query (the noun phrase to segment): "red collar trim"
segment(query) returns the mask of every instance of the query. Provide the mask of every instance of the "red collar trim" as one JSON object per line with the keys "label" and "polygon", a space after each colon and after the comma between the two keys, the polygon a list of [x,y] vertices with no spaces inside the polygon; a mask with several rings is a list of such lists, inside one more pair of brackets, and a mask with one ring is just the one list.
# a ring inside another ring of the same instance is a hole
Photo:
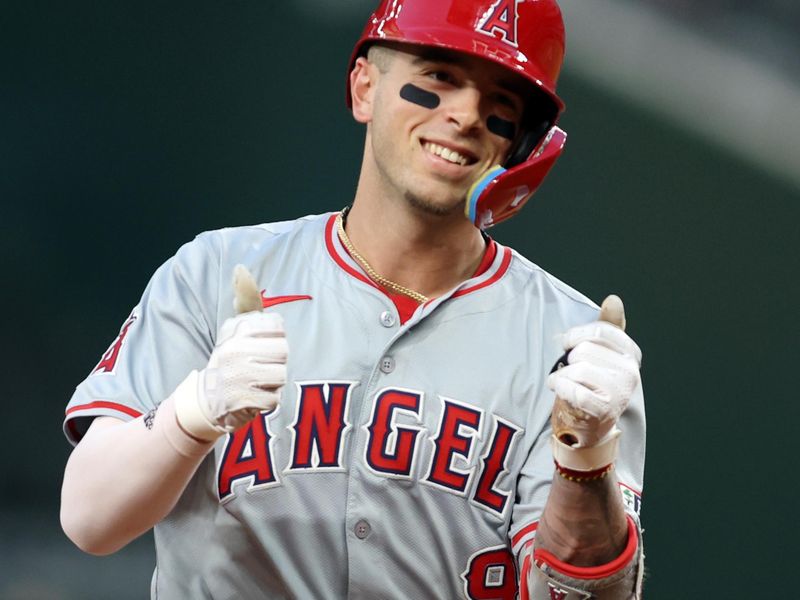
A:
{"label": "red collar trim", "polygon": [[[452,298],[463,296],[493,284],[502,278],[508,270],[512,257],[512,252],[510,248],[500,246],[493,239],[491,243],[497,246],[497,250],[502,250],[499,266],[489,277],[482,281],[461,289],[457,291],[453,294]],[[486,273],[490,272],[489,268]]]}
{"label": "red collar trim", "polygon": [[[498,281],[507,272],[511,262],[512,254],[510,248],[501,246],[490,238],[487,250],[473,277],[488,276],[484,280],[458,290],[451,297],[459,297],[484,288]],[[350,264],[351,259],[339,240],[335,230],[335,221],[338,213],[333,213],[328,219],[325,228],[325,242],[327,250],[334,262],[350,275],[387,295],[390,299],[394,299],[393,295],[386,292],[383,288],[368,277],[359,269]],[[430,299],[427,304],[436,299]]]}
{"label": "red collar trim", "polygon": [[472,278],[476,278],[481,276],[488,271],[495,259],[497,252],[497,245],[492,239],[485,235],[486,245],[484,254],[480,263],[473,274]]}
{"label": "red collar trim", "polygon": [[326,224],[325,231],[325,239],[326,247],[330,255],[333,259],[341,268],[354,277],[383,292],[383,288],[369,278],[359,270],[350,265],[342,255],[342,252],[346,254],[346,250],[342,246],[341,250],[337,247],[337,243],[340,243],[335,232],[334,224],[338,213],[334,213],[329,218]]}

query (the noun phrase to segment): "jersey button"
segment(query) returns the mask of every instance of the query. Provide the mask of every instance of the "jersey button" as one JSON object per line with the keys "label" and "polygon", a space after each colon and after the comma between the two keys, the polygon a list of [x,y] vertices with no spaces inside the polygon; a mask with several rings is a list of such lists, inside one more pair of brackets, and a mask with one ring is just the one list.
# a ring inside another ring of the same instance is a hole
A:
{"label": "jersey button", "polygon": [[387,328],[393,327],[396,322],[396,317],[392,312],[388,311],[383,311],[380,316],[380,321],[383,326]]}
{"label": "jersey button", "polygon": [[362,540],[368,537],[371,531],[371,527],[368,521],[362,519],[358,521],[354,527],[354,532],[357,538]]}
{"label": "jersey button", "polygon": [[394,370],[395,366],[395,362],[393,358],[389,356],[386,356],[381,359],[380,365],[380,369],[383,373],[388,374]]}

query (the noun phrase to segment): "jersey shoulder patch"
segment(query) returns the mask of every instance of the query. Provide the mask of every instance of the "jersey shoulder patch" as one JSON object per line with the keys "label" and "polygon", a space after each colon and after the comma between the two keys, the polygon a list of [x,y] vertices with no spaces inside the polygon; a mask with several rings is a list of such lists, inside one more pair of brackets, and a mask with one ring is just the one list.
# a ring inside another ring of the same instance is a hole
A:
{"label": "jersey shoulder patch", "polygon": [[133,310],[122,326],[116,338],[105,352],[100,361],[92,371],[90,375],[95,375],[103,373],[114,374],[119,357],[127,336],[130,329],[138,319],[138,305]]}

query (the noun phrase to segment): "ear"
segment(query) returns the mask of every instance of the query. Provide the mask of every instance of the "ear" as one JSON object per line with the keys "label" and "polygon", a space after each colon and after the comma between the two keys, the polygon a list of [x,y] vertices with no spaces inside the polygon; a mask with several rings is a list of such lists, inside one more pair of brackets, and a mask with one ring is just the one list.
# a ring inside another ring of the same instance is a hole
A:
{"label": "ear", "polygon": [[350,74],[350,86],[352,105],[352,112],[355,120],[361,123],[368,123],[372,120],[373,103],[375,88],[379,71],[376,66],[372,64],[364,57],[359,57],[356,61],[353,69]]}

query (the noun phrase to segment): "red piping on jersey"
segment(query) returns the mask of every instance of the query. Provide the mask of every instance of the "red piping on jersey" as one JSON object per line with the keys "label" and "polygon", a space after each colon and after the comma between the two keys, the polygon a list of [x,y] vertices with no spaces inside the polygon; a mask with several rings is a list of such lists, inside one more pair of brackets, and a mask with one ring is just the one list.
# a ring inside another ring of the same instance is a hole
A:
{"label": "red piping on jersey", "polygon": [[626,547],[620,556],[608,563],[594,567],[577,567],[561,561],[548,551],[541,549],[534,550],[534,559],[537,565],[546,564],[555,570],[566,576],[579,579],[600,579],[608,577],[620,571],[631,563],[636,553],[638,546],[638,538],[636,524],[630,516],[626,515],[628,523],[628,539]]}
{"label": "red piping on jersey", "polygon": [[528,580],[531,567],[531,554],[527,551],[533,542],[531,541],[524,545],[523,552],[525,552],[522,564],[519,587],[520,600],[529,600]]}
{"label": "red piping on jersey", "polygon": [[115,410],[136,418],[140,417],[142,413],[131,408],[117,403],[106,401],[94,401],[87,404],[72,407],[66,410],[66,414],[67,416],[74,412],[93,409],[108,409]]}
{"label": "red piping on jersey", "polygon": [[512,547],[516,546],[522,538],[533,532],[537,529],[538,525],[538,521],[530,524],[521,529],[512,539]]}
{"label": "red piping on jersey", "polygon": [[641,498],[643,494],[642,493],[642,492],[622,482],[618,482],[619,485],[628,489]]}
{"label": "red piping on jersey", "polygon": [[379,290],[383,291],[381,287],[363,274],[346,263],[337,252],[333,243],[333,238],[332,234],[337,214],[332,214],[326,224],[325,233],[325,242],[329,253],[336,263],[347,272],[351,275]]}
{"label": "red piping on jersey", "polygon": [[486,237],[486,248],[482,258],[472,277],[479,277],[489,270],[497,254],[498,246],[496,242],[487,236]]}
{"label": "red piping on jersey", "polygon": [[459,290],[453,294],[453,298],[462,296],[471,292],[479,290],[492,284],[499,280],[507,271],[511,261],[512,255],[510,248],[503,247],[503,256],[501,264],[495,273],[485,281],[463,289]]}
{"label": "red piping on jersey", "polygon": [[[333,242],[333,233],[335,220],[337,215],[334,212],[329,218],[325,228],[325,241],[327,250],[336,263],[347,272],[358,279],[385,293],[384,289],[365,275],[347,264],[337,252]],[[504,247],[502,261],[496,272],[490,277],[484,281],[463,289],[459,290],[452,295],[452,298],[459,297],[483,288],[496,282],[505,274],[509,267],[512,257],[512,253],[510,249]],[[487,250],[487,255],[490,251],[494,255],[498,246],[494,240],[490,240],[491,247]],[[483,259],[477,271],[488,270],[490,265],[484,266]],[[482,274],[478,272],[473,277]],[[430,299],[429,303],[436,299]]]}

